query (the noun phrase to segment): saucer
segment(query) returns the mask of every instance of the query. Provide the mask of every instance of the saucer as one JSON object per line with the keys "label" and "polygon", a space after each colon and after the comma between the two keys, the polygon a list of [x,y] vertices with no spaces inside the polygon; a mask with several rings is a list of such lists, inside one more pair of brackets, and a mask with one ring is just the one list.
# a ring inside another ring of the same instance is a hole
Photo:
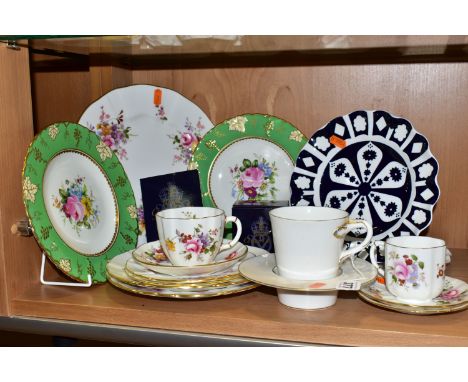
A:
{"label": "saucer", "polygon": [[158,273],[174,276],[205,275],[221,271],[230,267],[237,262],[245,258],[247,254],[247,247],[241,243],[237,243],[231,248],[218,253],[213,263],[194,266],[174,266],[163,253],[159,240],[142,245],[133,252],[133,257],[137,262],[141,264],[146,268]]}
{"label": "saucer", "polygon": [[242,292],[256,288],[259,285],[249,282],[245,282],[244,284],[225,287],[218,287],[199,289],[195,289],[189,288],[185,289],[181,288],[159,288],[130,285],[119,280],[109,275],[107,276],[109,283],[110,283],[117,288],[131,293],[153,297],[160,297],[184,299],[194,299],[207,298],[228,295]]}
{"label": "saucer", "polygon": [[359,296],[365,301],[377,306],[391,310],[409,314],[417,314],[424,315],[441,314],[463,310],[468,307],[468,284],[461,280],[446,276],[443,291],[439,296],[428,302],[418,304],[403,302],[396,297],[390,294],[385,285],[376,281],[369,285],[362,288],[359,292]]}
{"label": "saucer", "polygon": [[242,262],[239,267],[239,271],[242,276],[256,283],[283,290],[309,292],[324,292],[335,291],[341,289],[359,289],[357,288],[347,288],[346,285],[360,285],[371,282],[377,275],[376,269],[369,262],[356,258],[354,260],[354,269],[350,260],[344,261],[340,268],[342,273],[333,278],[322,280],[294,280],[283,277],[275,272],[276,262],[275,255],[269,253],[264,255],[249,259]]}

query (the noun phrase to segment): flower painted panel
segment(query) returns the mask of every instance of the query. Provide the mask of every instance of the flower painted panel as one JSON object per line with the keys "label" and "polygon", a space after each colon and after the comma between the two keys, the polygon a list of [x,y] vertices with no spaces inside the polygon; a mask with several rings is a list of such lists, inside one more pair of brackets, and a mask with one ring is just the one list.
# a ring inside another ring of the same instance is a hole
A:
{"label": "flower painted panel", "polygon": [[232,196],[237,200],[263,200],[267,199],[271,200],[275,200],[278,189],[276,187],[276,179],[278,172],[275,162],[270,163],[263,158],[256,156],[256,159],[252,160],[244,158],[241,165],[237,164],[229,170],[232,175]]}
{"label": "flower painted panel", "polygon": [[91,229],[97,226],[99,220],[100,212],[92,190],[87,187],[85,178],[79,176],[73,180],[66,179],[63,184],[58,190],[58,195],[53,195],[53,206],[61,211],[64,218],[63,221],[65,225],[67,221],[79,236],[82,229]]}
{"label": "flower painted panel", "polygon": [[198,224],[191,233],[186,233],[176,230],[177,236],[171,239],[166,239],[166,246],[169,251],[179,253],[188,261],[195,257],[200,261],[206,256],[210,257],[214,255],[218,246],[218,228],[212,228],[207,230],[200,224]]}

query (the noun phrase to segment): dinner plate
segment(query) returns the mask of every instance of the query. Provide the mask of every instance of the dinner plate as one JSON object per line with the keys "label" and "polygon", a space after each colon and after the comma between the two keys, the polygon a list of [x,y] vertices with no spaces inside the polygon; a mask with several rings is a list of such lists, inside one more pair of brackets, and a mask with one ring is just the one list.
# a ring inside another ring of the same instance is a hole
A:
{"label": "dinner plate", "polygon": [[[224,270],[229,268],[234,264],[242,260],[247,254],[247,247],[243,244],[238,242],[233,247],[219,252],[216,256],[213,263],[191,266],[174,266],[167,258],[164,254],[159,241],[156,241],[144,244],[133,251],[133,258],[139,263],[150,270],[159,273],[175,276],[206,275]],[[229,240],[224,240],[225,244]]]}
{"label": "dinner plate", "polygon": [[120,160],[129,178],[138,206],[139,228],[139,245],[146,242],[140,181],[143,178],[187,170],[194,148],[204,135],[213,125],[204,112],[195,104],[180,94],[170,89],[148,85],[134,85],[126,87],[114,89],[97,100],[86,109],[80,118],[79,123],[95,132]]}
{"label": "dinner plate", "polygon": [[93,133],[84,127],[73,123],[64,122],[50,125],[35,137],[27,152],[24,164],[22,181],[23,187],[23,199],[28,217],[37,241],[51,261],[64,273],[74,279],[87,282],[90,273],[93,283],[106,282],[105,262],[118,254],[135,248],[137,243],[137,211],[133,192],[125,172],[116,155]]}
{"label": "dinner plate", "polygon": [[297,280],[289,279],[279,275],[276,266],[276,259],[274,254],[270,253],[262,256],[258,256],[242,262],[239,267],[239,271],[242,276],[251,281],[260,284],[279,289],[295,291],[314,292],[325,292],[337,290],[347,283],[358,283],[361,285],[371,282],[377,275],[376,268],[366,261],[356,258],[354,260],[354,267],[349,259],[344,261],[340,268],[340,272],[336,277],[322,280]]}
{"label": "dinner plate", "polygon": [[239,293],[253,289],[258,287],[258,285],[250,282],[247,282],[243,284],[226,287],[215,287],[203,289],[192,289],[194,290],[177,288],[159,288],[129,285],[116,279],[112,276],[108,276],[108,281],[117,288],[131,293],[153,297],[160,297],[184,299],[194,299],[209,298]]}
{"label": "dinner plate", "polygon": [[446,276],[442,293],[438,296],[430,301],[418,304],[403,302],[389,292],[385,285],[376,281],[362,288],[359,292],[359,296],[371,304],[388,309],[410,314],[419,314],[424,315],[448,313],[461,310],[468,308],[468,284],[461,280]]}
{"label": "dinner plate", "polygon": [[[227,272],[219,272],[217,276],[207,276],[199,278],[189,277],[177,277],[160,274],[150,271],[143,267],[134,260],[130,251],[115,257],[107,263],[106,269],[108,275],[120,281],[130,285],[164,288],[197,289],[244,284],[248,281],[238,273],[238,266],[230,271],[231,277],[226,277]],[[145,274],[145,270],[157,277],[142,277],[141,274]]]}
{"label": "dinner plate", "polygon": [[315,133],[298,156],[291,180],[291,204],[321,206],[336,208],[348,211],[352,218],[364,219],[373,225],[374,239],[381,240],[391,236],[416,235],[429,226],[432,219],[432,210],[439,197],[440,191],[437,183],[438,163],[430,151],[428,140],[414,128],[409,121],[380,110],[374,111],[360,110],[335,118]]}
{"label": "dinner plate", "polygon": [[227,120],[217,125],[204,136],[195,150],[193,158],[194,166],[199,170],[203,202],[204,206],[215,206],[224,210],[227,215],[231,214],[233,203],[238,200],[289,200],[290,194],[289,183],[297,155],[307,141],[302,133],[291,124],[277,117],[257,114],[243,114]]}

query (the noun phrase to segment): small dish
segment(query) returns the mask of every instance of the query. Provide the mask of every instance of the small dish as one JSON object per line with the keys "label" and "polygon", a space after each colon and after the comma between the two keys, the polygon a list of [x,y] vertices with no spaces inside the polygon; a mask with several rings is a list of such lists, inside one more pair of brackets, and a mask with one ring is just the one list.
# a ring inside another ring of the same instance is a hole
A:
{"label": "small dish", "polygon": [[419,305],[407,303],[399,300],[388,291],[385,285],[376,281],[364,287],[359,291],[359,295],[362,299],[371,304],[387,309],[409,314],[427,315],[448,313],[463,310],[468,307],[468,284],[461,280],[446,276],[443,290],[441,294],[429,302],[426,302]]}
{"label": "small dish", "polygon": [[209,264],[193,266],[175,266],[171,264],[164,254],[159,241],[143,244],[132,253],[134,259],[146,268],[155,272],[168,275],[175,276],[206,275],[222,271],[230,267],[236,263],[244,259],[248,251],[246,246],[242,243],[238,243],[231,248],[223,251],[220,251],[216,257],[214,262]]}
{"label": "small dish", "polygon": [[350,260],[346,260],[340,267],[341,271],[339,275],[333,278],[324,280],[293,280],[280,276],[276,271],[276,262],[275,255],[270,253],[265,255],[260,256],[243,261],[239,267],[239,271],[242,276],[256,283],[279,289],[285,290],[309,292],[325,292],[334,291],[340,289],[348,289],[341,286],[347,283],[357,283],[363,284],[371,282],[377,275],[376,269],[369,262],[356,258],[354,261],[354,269]]}

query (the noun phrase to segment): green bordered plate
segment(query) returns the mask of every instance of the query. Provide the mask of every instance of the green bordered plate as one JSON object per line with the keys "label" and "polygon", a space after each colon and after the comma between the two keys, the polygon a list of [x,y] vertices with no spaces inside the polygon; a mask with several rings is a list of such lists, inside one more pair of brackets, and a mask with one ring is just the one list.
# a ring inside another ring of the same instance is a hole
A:
{"label": "green bordered plate", "polygon": [[194,167],[198,168],[200,179],[203,202],[203,206],[215,206],[224,210],[227,215],[231,214],[233,203],[238,200],[260,201],[265,200],[290,200],[290,189],[289,184],[297,156],[307,141],[303,133],[288,122],[274,116],[257,114],[243,114],[227,120],[219,124],[209,131],[199,143],[194,153],[193,159]]}
{"label": "green bordered plate", "polygon": [[94,284],[106,281],[106,262],[119,254],[135,248],[137,243],[137,213],[133,191],[123,168],[116,155],[92,132],[78,124],[64,122],[51,125],[38,134],[29,147],[24,163],[22,185],[24,203],[36,240],[50,260],[64,273],[75,280],[86,282],[90,273]]}

